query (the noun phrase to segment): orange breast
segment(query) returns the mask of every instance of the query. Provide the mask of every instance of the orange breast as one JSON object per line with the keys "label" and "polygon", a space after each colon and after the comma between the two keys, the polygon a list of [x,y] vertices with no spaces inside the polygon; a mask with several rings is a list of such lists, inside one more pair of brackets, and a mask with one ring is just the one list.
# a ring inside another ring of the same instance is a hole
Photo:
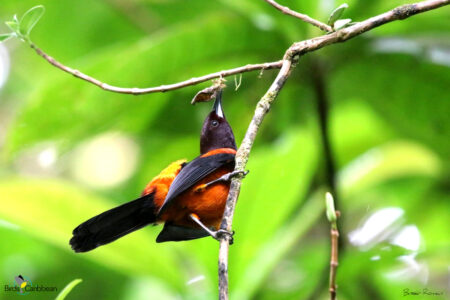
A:
{"label": "orange breast", "polygon": [[233,169],[229,167],[224,167],[206,177],[192,188],[180,195],[162,216],[161,219],[165,221],[171,221],[175,224],[185,226],[192,226],[196,227],[198,226],[189,219],[189,214],[193,213],[197,215],[204,224],[208,226],[212,226],[218,229],[222,218],[229,190],[230,183],[216,183],[199,192],[195,192],[196,188],[202,185],[220,177],[225,174],[231,172]]}
{"label": "orange breast", "polygon": [[[192,213],[196,214],[205,225],[219,228],[229,190],[230,183],[220,182],[213,184],[201,191],[195,191],[200,186],[210,182],[234,170],[230,165],[217,170],[200,181],[194,186],[174,199],[172,203],[162,215],[159,221],[170,221],[177,225],[199,227],[188,216]],[[182,168],[182,164],[187,160],[180,160],[171,164],[165,169],[148,184],[142,194],[143,196],[154,192],[154,202],[156,207],[160,208],[164,202],[171,184]],[[222,148],[208,152],[202,157],[221,153],[227,153],[236,154],[235,149]]]}

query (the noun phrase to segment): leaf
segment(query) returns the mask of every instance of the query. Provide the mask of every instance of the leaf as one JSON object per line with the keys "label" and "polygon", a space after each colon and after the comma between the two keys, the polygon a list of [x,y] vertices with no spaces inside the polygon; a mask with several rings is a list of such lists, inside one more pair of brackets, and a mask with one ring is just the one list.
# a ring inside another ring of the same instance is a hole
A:
{"label": "leaf", "polygon": [[[323,198],[324,190],[318,189],[310,197],[299,212],[295,214],[294,218],[286,224],[283,224],[273,235],[269,235],[267,241],[260,249],[257,254],[253,256],[245,269],[241,275],[241,279],[237,283],[235,289],[232,289],[232,299],[252,299],[260,286],[264,283],[264,280],[276,265],[281,260],[321,217],[325,209]],[[237,274],[233,273],[235,277]]]}
{"label": "leaf", "polygon": [[28,37],[32,29],[37,23],[42,16],[44,14],[45,10],[44,6],[40,5],[38,5],[28,10],[23,16],[20,21],[20,33],[26,37]]}
{"label": "leaf", "polygon": [[6,34],[0,34],[0,42],[2,42],[8,40],[10,38],[15,36],[15,34],[13,33],[8,33]]}
{"label": "leaf", "polygon": [[[270,147],[264,148],[252,154],[252,158],[248,164],[249,175],[245,178],[245,182],[240,193],[239,207],[236,211],[233,225],[237,232],[235,240],[240,246],[230,255],[230,262],[234,267],[230,270],[231,286],[236,285],[242,286],[251,283],[241,279],[247,267],[255,256],[259,255],[260,251],[276,231],[285,224],[286,220],[293,214],[293,210],[303,202],[317,167],[318,152],[311,133],[306,130],[298,128],[287,133],[276,143]],[[323,207],[323,197],[320,203]]]}
{"label": "leaf", "polygon": [[342,169],[339,175],[338,180],[341,192],[343,196],[349,196],[361,191],[367,190],[368,188],[392,179],[410,176],[428,176],[437,178],[441,170],[439,157],[434,153],[420,144],[404,141],[393,141],[372,149],[358,157],[352,162]]}
{"label": "leaf", "polygon": [[6,21],[5,23],[13,32],[20,33],[19,28],[19,23],[15,21]]}
{"label": "leaf", "polygon": [[327,192],[325,196],[326,200],[326,214],[328,219],[330,223],[335,223],[336,221],[336,213],[335,209],[333,195],[332,197],[331,193]]}
{"label": "leaf", "polygon": [[66,297],[72,290],[75,286],[82,282],[82,279],[75,279],[69,283],[58,295],[55,300],[64,300]]}
{"label": "leaf", "polygon": [[[331,79],[331,95],[337,99],[358,99],[371,105],[378,116],[390,125],[399,133],[406,137],[415,139],[425,143],[431,147],[444,157],[450,157],[450,107],[447,95],[450,73],[446,66],[429,63],[423,59],[403,54],[373,54],[364,55],[362,51],[360,57],[338,68]],[[411,70],[414,70],[414,76],[411,76]]]}
{"label": "leaf", "polygon": [[335,22],[339,19],[345,10],[346,9],[348,8],[348,4],[344,3],[338,7],[331,13],[327,23],[329,25],[334,27]]}
{"label": "leaf", "polygon": [[201,90],[195,95],[191,102],[192,105],[194,105],[198,102],[207,102],[216,98],[218,92],[225,88],[225,84],[221,82],[223,81],[221,80],[216,80],[214,84],[211,86]]}
{"label": "leaf", "polygon": [[334,24],[334,29],[337,30],[341,29],[349,25],[351,21],[351,19],[341,19],[337,20]]}
{"label": "leaf", "polygon": [[[358,99],[345,100],[347,102],[342,102],[334,107],[330,117],[330,139],[333,145],[333,150],[338,169],[344,166],[356,157],[361,155],[368,150],[381,144],[389,140],[393,135],[391,128],[377,115],[369,104]],[[358,127],[353,125],[358,123]]]}

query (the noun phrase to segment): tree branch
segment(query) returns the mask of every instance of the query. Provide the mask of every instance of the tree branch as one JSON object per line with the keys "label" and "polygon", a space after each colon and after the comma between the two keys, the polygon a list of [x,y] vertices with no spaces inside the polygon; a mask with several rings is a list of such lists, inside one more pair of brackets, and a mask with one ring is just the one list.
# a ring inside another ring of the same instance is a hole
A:
{"label": "tree branch", "polygon": [[319,28],[320,29],[326,32],[332,32],[333,30],[330,26],[326,24],[312,18],[307,15],[294,11],[289,8],[285,6],[283,6],[272,0],[263,0],[265,1],[283,13],[283,14],[290,15]]}
{"label": "tree branch", "polygon": [[[440,7],[448,4],[450,0],[430,0],[414,4],[401,6],[384,14],[369,19],[365,21],[330,34],[293,44],[285,53],[285,59],[290,59],[295,55],[299,55],[319,49],[327,45],[345,41],[357,35],[389,22],[396,20],[404,19],[416,14]],[[195,78],[172,84],[146,88],[125,88],[113,86],[102,82],[77,70],[66,66],[44,52],[34,44],[30,42],[30,47],[35,50],[38,55],[57,68],[78,78],[86,81],[108,91],[117,93],[137,95],[174,90],[193,85],[213,79],[257,70],[276,69],[282,66],[283,61],[279,61],[259,64],[252,64],[228,70],[221,71]],[[271,0],[264,1],[272,2]]]}
{"label": "tree branch", "polygon": [[331,44],[342,42],[346,41],[356,36],[387,23],[398,20],[403,20],[419,13],[421,13],[444,6],[449,4],[450,0],[428,0],[413,4],[409,4],[401,6],[387,12],[358,23],[330,34],[325,35],[315,38],[295,43],[286,51],[285,59],[288,59],[297,55],[300,55],[320,49]]}
{"label": "tree branch", "polygon": [[282,60],[278,61],[258,64],[250,64],[240,67],[232,69],[220,71],[199,77],[196,77],[177,83],[146,88],[126,88],[109,85],[97,79],[83,73],[78,70],[66,66],[44,52],[33,43],[30,43],[30,47],[35,50],[38,55],[42,57],[53,66],[78,78],[88,82],[107,91],[118,93],[126,94],[139,95],[160,92],[164,92],[174,90],[201,83],[213,79],[258,70],[279,69],[282,64]]}
{"label": "tree branch", "polygon": [[[285,59],[279,73],[267,92],[258,103],[255,112],[245,136],[240,146],[236,155],[236,165],[235,170],[244,170],[254,141],[259,128],[265,116],[269,110],[271,104],[275,99],[289,76],[291,71],[292,61],[288,59]],[[228,256],[230,236],[224,235],[220,240],[219,265],[219,299],[228,299]],[[242,177],[234,177],[231,182],[230,189],[221,225],[221,228],[231,231],[232,220],[234,213],[236,203],[240,190]]]}
{"label": "tree branch", "polygon": [[[330,34],[316,38],[295,43],[287,50],[284,56],[282,66],[276,78],[266,93],[258,103],[253,117],[248,128],[244,138],[236,154],[236,164],[235,171],[245,171],[246,164],[253,144],[260,126],[271,105],[278,95],[289,76],[293,65],[300,56],[332,44],[345,41],[379,26],[397,20],[405,19],[413,15],[444,6],[449,4],[450,0],[430,0],[412,4],[404,5],[382,14],[368,19],[364,21]],[[224,234],[220,239],[220,244],[218,268],[219,280],[219,299],[224,300],[228,300],[228,264],[229,242],[230,237]],[[231,231],[234,212],[242,181],[242,177],[235,177],[232,180],[221,225],[221,229]]]}

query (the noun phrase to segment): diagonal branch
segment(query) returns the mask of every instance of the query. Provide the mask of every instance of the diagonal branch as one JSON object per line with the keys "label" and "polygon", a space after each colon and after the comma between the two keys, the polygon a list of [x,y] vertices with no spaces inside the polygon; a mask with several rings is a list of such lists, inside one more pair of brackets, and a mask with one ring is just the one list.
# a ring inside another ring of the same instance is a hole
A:
{"label": "diagonal branch", "polygon": [[283,61],[279,61],[257,64],[250,64],[240,67],[232,69],[220,71],[199,77],[196,77],[177,83],[146,88],[126,88],[109,85],[97,79],[83,73],[78,70],[66,66],[44,52],[34,44],[30,42],[30,47],[35,50],[38,55],[42,57],[53,66],[78,78],[88,82],[107,91],[118,93],[126,94],[139,95],[160,92],[164,92],[174,90],[201,83],[213,79],[257,70],[277,69],[281,67]]}
{"label": "diagonal branch", "polygon": [[[267,92],[259,102],[256,109],[252,120],[236,156],[236,165],[235,170],[244,170],[257,132],[263,120],[269,109],[271,104],[275,99],[289,76],[291,71],[292,61],[288,59],[285,59],[278,75]],[[227,234],[220,239],[219,262],[219,299],[228,299],[228,253],[230,238]],[[232,220],[237,199],[239,194],[242,181],[242,177],[238,178],[234,177],[232,180],[222,221],[221,228],[231,231]]]}
{"label": "diagonal branch", "polygon": [[356,36],[380,26],[393,21],[405,19],[419,13],[421,13],[450,4],[450,0],[428,0],[413,4],[409,4],[401,6],[387,12],[358,23],[330,34],[325,35],[315,38],[295,43],[285,52],[285,59],[287,59],[305,54],[305,53],[314,51],[334,43],[344,42]]}
{"label": "diagonal branch", "polygon": [[276,2],[272,0],[263,0],[265,1],[283,13],[283,14],[290,15],[319,28],[320,29],[326,32],[332,32],[333,30],[330,26],[326,24],[312,18],[305,14],[300,13],[292,10],[286,6],[283,6]]}
{"label": "diagonal branch", "polygon": [[[346,41],[356,36],[382,25],[393,21],[405,19],[416,14],[441,7],[449,4],[450,0],[429,0],[412,4],[404,5],[382,14],[368,19],[364,21],[330,34],[293,44],[285,53],[281,69],[276,78],[266,93],[257,104],[254,115],[251,121],[244,138],[236,154],[236,164],[235,171],[244,172],[249,156],[250,152],[260,126],[271,105],[278,95],[289,76],[293,65],[301,55],[311,52],[332,44]],[[220,238],[219,260],[218,264],[219,284],[219,299],[224,300],[228,299],[228,267],[229,237],[225,235]],[[242,177],[237,177],[232,179],[229,193],[221,225],[221,229],[231,231],[234,212],[242,181]]]}

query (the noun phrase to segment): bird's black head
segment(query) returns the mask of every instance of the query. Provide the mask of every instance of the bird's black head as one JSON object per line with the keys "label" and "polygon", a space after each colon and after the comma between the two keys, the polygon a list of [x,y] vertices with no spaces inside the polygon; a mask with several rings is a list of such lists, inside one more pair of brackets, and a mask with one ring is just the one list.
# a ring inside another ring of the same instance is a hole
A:
{"label": "bird's black head", "polygon": [[205,120],[202,129],[200,141],[200,150],[202,155],[212,150],[220,148],[228,148],[237,149],[236,146],[234,135],[230,126],[225,117],[222,107],[221,101],[222,91],[219,91],[217,94],[213,109],[209,114]]}

